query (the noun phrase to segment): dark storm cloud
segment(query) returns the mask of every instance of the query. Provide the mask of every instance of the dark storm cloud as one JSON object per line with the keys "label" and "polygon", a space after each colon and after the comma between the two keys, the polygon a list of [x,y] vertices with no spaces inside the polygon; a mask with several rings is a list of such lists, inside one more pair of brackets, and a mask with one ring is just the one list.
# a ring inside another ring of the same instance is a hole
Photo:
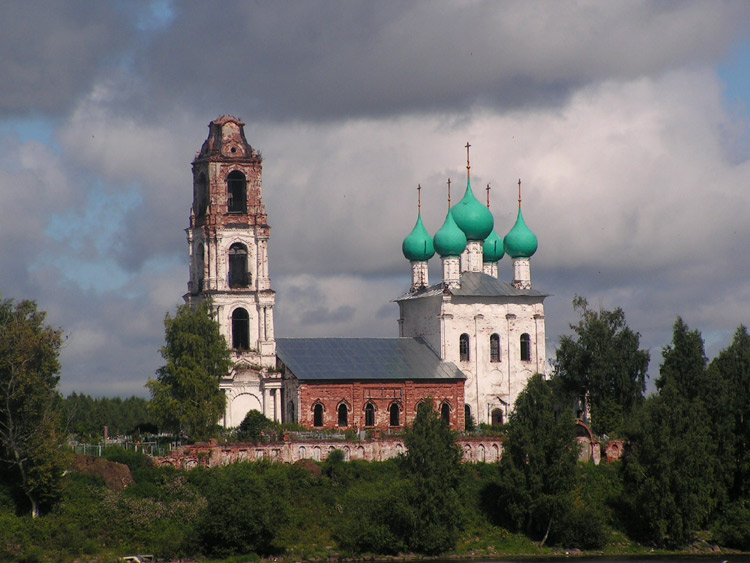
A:
{"label": "dark storm cloud", "polygon": [[[79,97],[90,89],[103,67],[116,63],[124,47],[133,39],[134,27],[124,13],[117,10],[115,3],[91,0],[55,2],[33,0],[3,2],[0,8],[0,42],[2,87],[0,91],[0,115],[57,114],[71,107]],[[132,9],[139,8],[139,4],[131,4]]]}
{"label": "dark storm cloud", "polygon": [[326,119],[360,115],[392,115],[406,112],[455,111],[477,103],[506,108],[561,101],[576,87],[599,80],[629,78],[660,72],[677,64],[705,62],[723,51],[750,15],[750,5],[738,3],[674,2],[649,3],[477,2],[328,2],[280,3],[237,1],[217,4],[201,2],[176,4],[174,24],[144,50],[138,66],[150,85],[150,102],[157,105],[179,103],[199,107],[236,108],[239,101],[245,116]]}

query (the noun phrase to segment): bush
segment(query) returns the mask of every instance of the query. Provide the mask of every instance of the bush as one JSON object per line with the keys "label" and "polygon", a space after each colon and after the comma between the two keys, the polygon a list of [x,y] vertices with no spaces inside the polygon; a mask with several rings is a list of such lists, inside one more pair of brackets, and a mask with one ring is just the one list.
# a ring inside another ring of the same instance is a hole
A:
{"label": "bush", "polygon": [[554,531],[550,541],[551,544],[557,545],[568,548],[591,549],[601,549],[607,542],[607,534],[604,517],[600,510],[586,506],[578,506],[574,504],[569,510],[563,513],[558,523],[552,527]]}
{"label": "bush", "polygon": [[237,437],[239,441],[260,442],[262,434],[271,435],[275,437],[279,434],[280,428],[279,424],[272,421],[260,412],[256,410],[250,410],[247,414],[238,428]]}
{"label": "bush", "polygon": [[714,538],[720,545],[739,549],[746,551],[750,549],[750,508],[746,502],[736,502],[729,505],[718,521],[714,528]]}
{"label": "bush", "polygon": [[275,534],[288,518],[288,498],[285,481],[282,476],[262,464],[250,464],[241,463],[208,470],[205,491],[207,503],[199,523],[201,549],[206,555],[223,558],[252,552],[265,555],[274,553]]}

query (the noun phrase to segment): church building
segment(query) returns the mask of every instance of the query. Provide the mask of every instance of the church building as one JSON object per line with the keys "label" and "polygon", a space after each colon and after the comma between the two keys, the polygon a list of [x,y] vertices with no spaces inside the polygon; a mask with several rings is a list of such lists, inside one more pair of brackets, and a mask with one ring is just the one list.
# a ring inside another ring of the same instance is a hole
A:
{"label": "church building", "polygon": [[[496,234],[492,212],[475,198],[471,185],[469,147],[467,143],[467,186],[462,200],[451,208],[448,183],[448,210],[444,224],[432,238],[423,225],[420,206],[415,227],[403,241],[402,252],[411,265],[411,289],[399,298],[398,338],[275,338],[273,320],[275,296],[269,275],[268,240],[271,233],[262,199],[262,158],[246,141],[242,121],[225,115],[210,123],[208,137],[193,162],[193,203],[187,235],[190,254],[190,278],[185,299],[191,304],[210,298],[222,333],[231,349],[234,367],[219,384],[228,399],[223,424],[228,427],[238,426],[248,411],[257,409],[274,421],[299,423],[310,428],[350,430],[402,429],[413,421],[420,403],[430,399],[444,420],[457,431],[470,423],[502,424],[531,374],[545,371],[545,331],[543,301],[546,295],[531,287],[530,259],[537,247],[537,239],[523,221],[520,196],[516,223],[504,238]],[[428,261],[437,253],[442,263],[443,280],[430,286],[428,278]],[[498,280],[498,263],[506,253],[513,263],[512,282]]]}

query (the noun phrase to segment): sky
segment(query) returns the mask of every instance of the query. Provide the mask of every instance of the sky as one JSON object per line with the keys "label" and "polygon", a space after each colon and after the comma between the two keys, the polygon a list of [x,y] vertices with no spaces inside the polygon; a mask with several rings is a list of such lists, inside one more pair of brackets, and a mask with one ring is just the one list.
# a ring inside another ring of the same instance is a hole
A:
{"label": "sky", "polygon": [[[651,374],[656,374],[677,315],[703,334],[709,357],[726,347],[738,325],[750,323],[750,3],[742,1],[553,2],[476,0],[217,2],[154,0],[23,1],[0,4],[0,294],[4,299],[35,299],[51,325],[63,329],[61,391],[103,396],[148,395],[143,385],[161,364],[164,316],[182,302],[188,278],[187,228],[192,194],[191,162],[208,134],[207,123],[224,114],[244,120],[247,140],[263,153],[263,195],[272,229],[269,250],[277,336],[398,336],[398,310],[392,300],[409,289],[410,269],[400,250],[417,217],[417,184],[422,184],[422,215],[431,235],[441,227],[447,207],[446,180],[451,177],[456,199],[465,189],[466,142],[471,143],[472,184],[480,200],[489,182],[497,233],[504,236],[516,220],[518,178],[522,179],[524,218],[540,241],[530,265],[534,287],[551,295],[545,300],[548,356],[578,318],[571,301],[580,294],[595,308],[620,308],[651,354]],[[500,262],[500,278],[510,281],[513,270],[507,257]],[[439,259],[432,258],[431,280],[440,281]]]}

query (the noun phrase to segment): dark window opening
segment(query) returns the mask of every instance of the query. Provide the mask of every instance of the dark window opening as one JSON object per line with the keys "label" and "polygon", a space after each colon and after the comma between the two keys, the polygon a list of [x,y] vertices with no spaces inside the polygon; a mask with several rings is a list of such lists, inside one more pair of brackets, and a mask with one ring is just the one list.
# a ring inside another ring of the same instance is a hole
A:
{"label": "dark window opening", "polygon": [[390,414],[390,426],[400,426],[400,413],[398,404],[395,403],[391,405],[389,410]]}
{"label": "dark window opening", "polygon": [[450,425],[450,405],[446,402],[444,402],[441,407],[441,418],[446,424]]}
{"label": "dark window opening", "polygon": [[348,410],[346,404],[341,404],[338,408],[338,426],[343,427],[348,426]]}
{"label": "dark window opening", "polygon": [[491,415],[491,426],[501,426],[503,423],[503,411],[498,408],[492,410]]}
{"label": "dark window opening", "polygon": [[207,206],[208,196],[207,184],[205,174],[201,172],[195,182],[194,195],[194,209],[196,216],[201,217],[205,215]]}
{"label": "dark window opening", "polygon": [[295,405],[293,401],[289,401],[288,406],[288,422],[292,423],[296,422],[295,415]]}
{"label": "dark window opening", "polygon": [[469,352],[469,335],[465,333],[460,335],[460,361],[469,361],[470,357]]}
{"label": "dark window opening", "polygon": [[195,258],[197,279],[198,287],[198,292],[202,292],[204,288],[205,265],[204,256],[204,248],[203,244],[199,244],[196,251],[197,254]]}
{"label": "dark window opening", "polygon": [[490,362],[500,362],[500,339],[498,334],[492,334],[490,337]]}
{"label": "dark window opening", "polygon": [[368,403],[365,408],[365,426],[371,427],[375,425],[375,409],[373,403]]}
{"label": "dark window opening", "polygon": [[465,405],[464,409],[465,417],[465,430],[469,430],[473,429],[474,425],[471,413],[471,409],[470,405],[466,404]]}
{"label": "dark window opening", "polygon": [[249,343],[249,314],[244,308],[237,308],[232,314],[232,348],[239,350],[247,350],[250,348]]}
{"label": "dark window opening", "polygon": [[531,342],[529,333],[523,333],[520,338],[520,343],[521,361],[531,361]]}
{"label": "dark window opening", "polygon": [[231,213],[246,213],[247,209],[246,200],[247,184],[244,174],[238,171],[234,171],[228,175],[227,179],[228,199],[228,211]]}
{"label": "dark window opening", "polygon": [[229,250],[229,271],[228,282],[230,288],[248,287],[251,281],[248,271],[248,252],[246,247],[239,243],[234,243]]}
{"label": "dark window opening", "polygon": [[323,405],[319,403],[314,406],[314,416],[313,425],[316,427],[323,427]]}

